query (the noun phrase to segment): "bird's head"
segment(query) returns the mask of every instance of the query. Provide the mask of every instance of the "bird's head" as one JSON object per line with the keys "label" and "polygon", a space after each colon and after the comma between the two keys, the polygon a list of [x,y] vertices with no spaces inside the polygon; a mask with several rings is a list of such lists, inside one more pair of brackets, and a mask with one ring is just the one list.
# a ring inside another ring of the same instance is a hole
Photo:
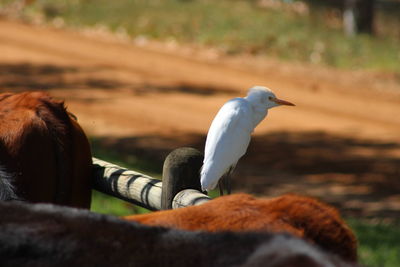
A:
{"label": "bird's head", "polygon": [[293,103],[277,98],[273,92],[268,88],[263,86],[255,86],[251,88],[250,88],[246,97],[247,100],[257,105],[257,106],[261,105],[268,109],[278,106],[282,105],[295,106]]}

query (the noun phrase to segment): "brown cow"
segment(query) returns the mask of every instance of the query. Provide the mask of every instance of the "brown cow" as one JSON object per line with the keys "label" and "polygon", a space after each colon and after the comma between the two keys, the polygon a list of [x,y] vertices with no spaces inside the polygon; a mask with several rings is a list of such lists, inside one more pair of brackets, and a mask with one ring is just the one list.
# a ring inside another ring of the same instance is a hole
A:
{"label": "brown cow", "polygon": [[340,216],[336,209],[312,198],[289,194],[271,199],[258,199],[246,194],[236,194],[228,196],[220,197],[201,205],[172,210],[162,211],[141,215],[128,216],[124,219],[150,225],[154,225],[177,228],[187,230],[224,231],[256,231],[279,232],[287,232],[310,241],[316,244],[327,251],[338,255],[347,260],[355,262],[357,258],[357,244],[355,236]]}
{"label": "brown cow", "polygon": [[92,164],[90,146],[85,134],[74,118],[67,111],[62,101],[56,101],[44,92],[25,92],[20,94],[6,93],[0,94],[0,200],[6,200],[17,199],[32,202],[45,202],[78,207],[89,208],[91,199],[91,186],[90,181]]}

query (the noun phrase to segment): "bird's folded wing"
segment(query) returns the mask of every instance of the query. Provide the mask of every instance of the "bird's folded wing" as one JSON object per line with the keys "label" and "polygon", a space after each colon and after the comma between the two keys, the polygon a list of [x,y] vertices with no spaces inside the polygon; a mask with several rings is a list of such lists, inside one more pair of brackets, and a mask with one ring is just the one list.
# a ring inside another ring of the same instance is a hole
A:
{"label": "bird's folded wing", "polygon": [[201,172],[201,182],[203,189],[213,189],[220,177],[233,166],[235,165],[238,160],[246,151],[250,140],[251,129],[251,109],[246,101],[242,99],[233,99],[225,104],[220,110],[214,119],[209,130],[206,143],[204,163]]}
{"label": "bird's folded wing", "polygon": [[232,158],[232,160],[228,160],[231,164],[235,164],[238,159],[245,153],[249,142],[252,129],[251,124],[251,115],[250,108],[247,102],[242,99],[233,99],[225,104],[220,110],[212,122],[207,138],[205,150],[205,161],[208,158],[217,158],[222,157],[227,158]]}

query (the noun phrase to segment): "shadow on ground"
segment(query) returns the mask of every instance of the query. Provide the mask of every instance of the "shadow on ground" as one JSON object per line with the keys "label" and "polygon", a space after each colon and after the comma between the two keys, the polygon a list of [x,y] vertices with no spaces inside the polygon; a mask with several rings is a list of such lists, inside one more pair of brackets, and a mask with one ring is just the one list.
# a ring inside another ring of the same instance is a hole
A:
{"label": "shadow on ground", "polygon": [[[368,140],[355,139],[332,135],[320,132],[274,132],[264,135],[254,137],[246,155],[241,159],[234,173],[233,180],[234,191],[244,191],[260,195],[274,196],[290,192],[317,197],[338,207],[348,216],[361,216],[369,218],[379,218],[400,219],[400,144],[394,143],[385,143]],[[203,151],[205,136],[193,135],[161,136],[139,136],[124,138],[107,137],[93,140],[94,149],[113,151],[118,154],[121,158],[133,156],[158,167],[149,171],[161,172],[163,161],[170,151],[178,147],[185,146],[194,147]]]}
{"label": "shadow on ground", "polygon": [[[169,85],[153,83],[133,82],[122,81],[119,79],[108,78],[104,73],[112,73],[114,68],[110,66],[84,67],[43,64],[20,63],[18,64],[0,64],[0,91],[11,91],[15,92],[40,90],[49,91],[56,89],[100,89],[109,90],[122,89],[133,94],[138,95],[153,93],[180,93],[201,95],[230,94],[237,92],[230,88],[215,87],[207,85],[197,85],[184,83]],[[88,101],[94,101],[94,99],[85,99]]]}

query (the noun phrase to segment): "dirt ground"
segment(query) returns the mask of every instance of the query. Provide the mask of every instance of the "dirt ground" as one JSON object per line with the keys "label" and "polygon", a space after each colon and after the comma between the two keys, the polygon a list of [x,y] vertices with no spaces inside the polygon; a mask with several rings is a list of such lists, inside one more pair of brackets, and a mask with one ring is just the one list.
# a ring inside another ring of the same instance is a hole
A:
{"label": "dirt ground", "polygon": [[220,55],[215,51],[152,43],[136,43],[111,37],[29,25],[0,19],[0,91],[47,90],[55,97],[65,99],[68,107],[78,118],[88,135],[97,139],[96,143],[123,156],[132,155],[152,161],[161,166],[164,158],[172,149],[182,146],[191,146],[203,150],[207,130],[212,119],[221,105],[230,98],[245,95],[248,88],[254,85],[264,85],[272,88],[279,97],[295,103],[297,107],[281,107],[273,109],[265,120],[257,127],[247,154],[240,161],[234,174],[234,191],[245,191],[260,195],[274,196],[289,192],[315,196],[339,207],[346,215],[379,218],[400,219],[400,77],[392,73],[357,71],[343,71],[309,65],[283,63],[276,60],[246,56],[228,57]]}

